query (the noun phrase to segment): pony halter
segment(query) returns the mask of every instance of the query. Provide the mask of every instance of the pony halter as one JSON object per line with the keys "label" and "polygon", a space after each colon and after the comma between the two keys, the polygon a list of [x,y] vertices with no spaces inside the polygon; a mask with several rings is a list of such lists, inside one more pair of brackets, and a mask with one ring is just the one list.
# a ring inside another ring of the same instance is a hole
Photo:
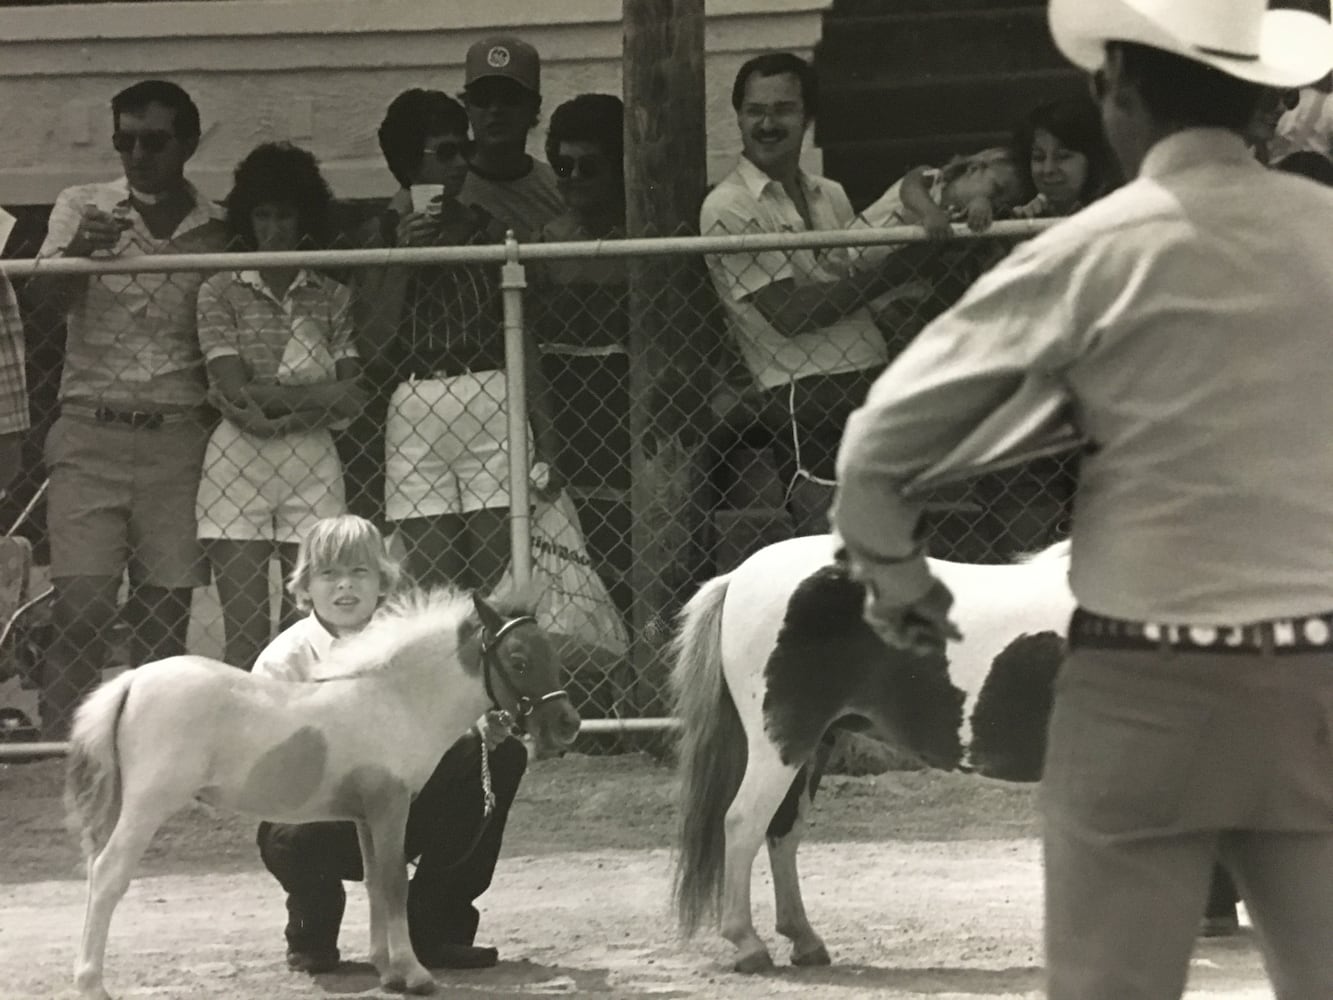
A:
{"label": "pony halter", "polygon": [[511,631],[522,625],[537,625],[537,619],[531,615],[520,615],[507,621],[491,636],[483,625],[483,639],[481,649],[483,665],[483,680],[486,693],[495,708],[506,715],[510,714],[500,704],[495,693],[492,674],[496,674],[516,696],[516,723],[522,730],[524,721],[541,705],[561,698],[570,700],[566,690],[557,688],[534,698],[521,693],[517,685],[508,673],[498,655],[498,648],[503,638]]}

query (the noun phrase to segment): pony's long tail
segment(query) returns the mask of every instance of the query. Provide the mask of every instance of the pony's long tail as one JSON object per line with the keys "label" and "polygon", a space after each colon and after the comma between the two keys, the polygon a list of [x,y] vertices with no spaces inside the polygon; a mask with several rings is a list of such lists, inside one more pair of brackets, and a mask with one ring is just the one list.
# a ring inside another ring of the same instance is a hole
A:
{"label": "pony's long tail", "polygon": [[120,769],[116,743],[119,724],[134,675],[128,670],[103,684],[84,700],[77,711],[72,729],[66,775],[65,802],[68,826],[79,839],[85,858],[91,860],[102,850],[115,826],[121,807]]}
{"label": "pony's long tail", "polygon": [[680,926],[686,936],[692,936],[706,917],[713,917],[719,911],[725,870],[725,815],[742,781],[747,757],[744,731],[733,700],[724,681],[721,653],[722,612],[730,578],[723,576],[707,582],[683,608],[674,647],[674,665],[671,678],[675,701],[675,715],[680,721],[678,753],[681,779],[677,854],[673,893]]}

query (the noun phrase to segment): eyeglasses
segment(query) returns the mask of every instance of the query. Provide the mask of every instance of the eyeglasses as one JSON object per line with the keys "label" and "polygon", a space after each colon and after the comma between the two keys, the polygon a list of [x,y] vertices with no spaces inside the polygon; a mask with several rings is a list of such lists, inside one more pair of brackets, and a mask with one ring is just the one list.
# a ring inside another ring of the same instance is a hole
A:
{"label": "eyeglasses", "polygon": [[118,131],[113,134],[112,141],[113,148],[120,154],[129,154],[134,150],[136,143],[141,145],[148,154],[157,154],[162,152],[174,137],[172,133],[165,131],[127,132]]}
{"label": "eyeglasses", "polygon": [[474,151],[474,140],[466,139],[464,140],[442,140],[434,144],[424,147],[423,152],[428,155],[433,155],[442,164],[448,165],[458,158],[469,159]]}
{"label": "eyeglasses", "polygon": [[557,154],[550,157],[550,164],[557,176],[566,179],[572,177],[577,167],[580,178],[591,180],[599,179],[609,171],[609,166],[604,157],[598,154],[587,154],[576,158]]}

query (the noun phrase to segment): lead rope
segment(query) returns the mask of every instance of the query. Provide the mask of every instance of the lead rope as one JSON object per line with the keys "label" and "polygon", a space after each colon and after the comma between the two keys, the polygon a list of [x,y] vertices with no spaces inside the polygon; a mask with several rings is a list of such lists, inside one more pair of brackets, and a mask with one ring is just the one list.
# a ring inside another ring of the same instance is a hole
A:
{"label": "lead rope", "polygon": [[489,820],[496,806],[496,797],[493,790],[491,772],[489,762],[489,751],[486,739],[478,732],[480,743],[480,769],[483,794],[483,826]]}

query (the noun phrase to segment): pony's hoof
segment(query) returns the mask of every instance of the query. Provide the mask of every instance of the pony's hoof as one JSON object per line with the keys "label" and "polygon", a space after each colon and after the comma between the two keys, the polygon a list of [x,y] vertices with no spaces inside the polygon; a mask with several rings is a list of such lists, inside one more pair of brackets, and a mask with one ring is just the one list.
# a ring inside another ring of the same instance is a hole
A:
{"label": "pony's hoof", "polygon": [[89,973],[76,974],[76,987],[80,1000],[114,1000],[105,988],[100,976]]}
{"label": "pony's hoof", "polygon": [[770,971],[775,967],[770,955],[766,949],[738,958],[734,966],[736,972],[746,974],[756,974]]}
{"label": "pony's hoof", "polygon": [[825,966],[831,965],[831,958],[825,946],[821,944],[815,948],[802,954],[792,953],[792,965],[800,967]]}
{"label": "pony's hoof", "polygon": [[423,967],[419,966],[405,972],[390,972],[381,976],[381,985],[388,990],[416,995],[427,995],[435,992],[436,983],[430,972]]}

